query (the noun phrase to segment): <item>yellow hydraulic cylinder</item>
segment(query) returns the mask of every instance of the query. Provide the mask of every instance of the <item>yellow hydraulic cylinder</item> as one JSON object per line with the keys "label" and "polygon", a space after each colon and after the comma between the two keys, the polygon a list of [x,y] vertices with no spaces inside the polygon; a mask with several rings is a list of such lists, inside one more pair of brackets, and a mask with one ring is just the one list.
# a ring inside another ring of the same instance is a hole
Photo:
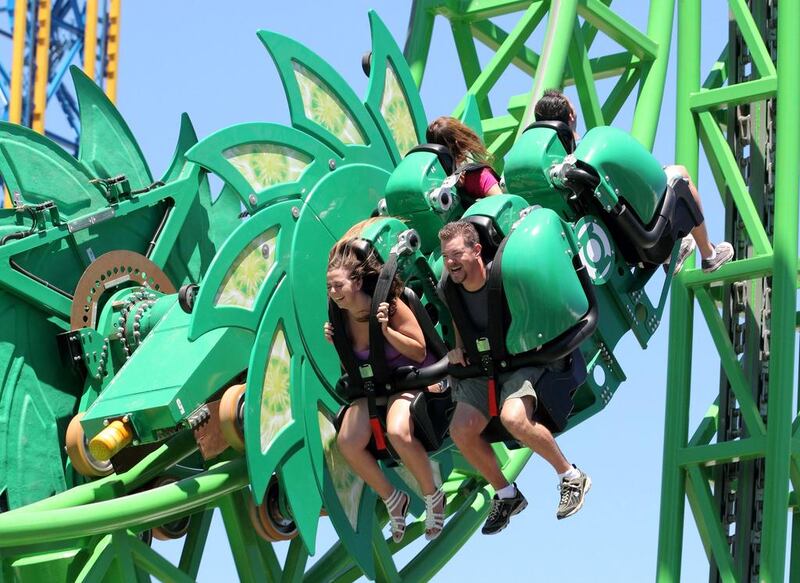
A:
{"label": "yellow hydraulic cylinder", "polygon": [[95,72],[97,53],[97,29],[98,7],[98,0],[87,0],[86,5],[86,9],[84,39],[84,52],[83,61],[85,74],[95,82]]}
{"label": "yellow hydraulic cylinder", "polygon": [[133,438],[133,431],[131,425],[126,420],[115,420],[108,425],[89,442],[89,451],[94,458],[100,461],[107,461],[113,456],[125,447],[130,444]]}
{"label": "yellow hydraulic cylinder", "polygon": [[49,55],[51,20],[51,0],[38,0],[37,15],[35,60],[35,72],[33,104],[32,129],[43,134],[45,122],[45,113],[47,102],[47,91],[49,72]]}
{"label": "yellow hydraulic cylinder", "polygon": [[[12,60],[9,103],[9,121],[13,123],[21,123],[22,115],[22,96],[24,72],[24,60],[28,5],[27,0],[16,0],[14,11],[14,25],[12,47]],[[12,205],[8,190],[4,186],[4,207],[9,209]]]}
{"label": "yellow hydraulic cylinder", "polygon": [[119,47],[121,0],[111,0],[108,17],[108,23],[106,53],[106,94],[111,101],[115,103],[117,88],[117,78]]}

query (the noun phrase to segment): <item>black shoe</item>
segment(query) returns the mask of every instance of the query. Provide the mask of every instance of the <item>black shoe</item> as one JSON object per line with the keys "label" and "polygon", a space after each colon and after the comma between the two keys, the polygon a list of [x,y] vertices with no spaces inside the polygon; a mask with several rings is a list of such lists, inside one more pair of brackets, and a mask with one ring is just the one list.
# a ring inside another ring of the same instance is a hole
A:
{"label": "black shoe", "polygon": [[496,493],[492,500],[489,515],[482,529],[482,534],[487,535],[497,534],[507,526],[511,517],[523,511],[527,506],[527,501],[514,483],[516,492],[515,496],[505,499],[500,499]]}

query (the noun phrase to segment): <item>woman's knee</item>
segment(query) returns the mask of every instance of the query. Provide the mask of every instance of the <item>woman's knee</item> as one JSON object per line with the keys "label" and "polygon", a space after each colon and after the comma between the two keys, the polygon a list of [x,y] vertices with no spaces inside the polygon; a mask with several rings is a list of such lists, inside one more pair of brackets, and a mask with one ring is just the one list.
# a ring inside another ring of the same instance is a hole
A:
{"label": "woman's knee", "polygon": [[337,444],[340,450],[345,454],[365,449],[369,445],[370,432],[362,430],[361,428],[343,427],[337,436]]}
{"label": "woman's knee", "polygon": [[397,418],[400,416],[396,416],[387,420],[386,432],[389,439],[394,445],[406,445],[412,443],[414,440],[413,427],[410,418]]}

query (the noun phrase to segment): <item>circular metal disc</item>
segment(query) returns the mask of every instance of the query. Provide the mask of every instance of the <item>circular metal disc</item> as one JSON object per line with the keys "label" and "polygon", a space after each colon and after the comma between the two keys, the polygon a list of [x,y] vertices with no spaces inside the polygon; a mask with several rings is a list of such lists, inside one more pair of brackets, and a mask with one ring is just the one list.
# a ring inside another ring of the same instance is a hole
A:
{"label": "circular metal disc", "polygon": [[78,282],[74,294],[70,322],[72,330],[88,327],[94,328],[96,324],[98,301],[105,291],[130,281],[136,285],[149,287],[156,291],[168,294],[175,293],[175,288],[166,275],[157,265],[142,255],[131,251],[118,250],[109,252],[97,258],[85,271]]}

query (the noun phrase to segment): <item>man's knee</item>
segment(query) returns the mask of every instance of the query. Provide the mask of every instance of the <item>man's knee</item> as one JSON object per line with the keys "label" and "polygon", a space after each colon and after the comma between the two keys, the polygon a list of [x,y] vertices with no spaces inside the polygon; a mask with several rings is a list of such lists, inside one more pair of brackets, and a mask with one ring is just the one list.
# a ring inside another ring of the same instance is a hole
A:
{"label": "man's knee", "polygon": [[528,412],[522,399],[514,398],[506,400],[500,413],[500,418],[503,425],[512,435],[518,435],[531,425],[531,421],[528,416]]}
{"label": "man's knee", "polygon": [[479,437],[485,425],[485,420],[483,420],[479,413],[464,413],[455,415],[449,429],[451,437],[456,444],[468,443],[478,437]]}

